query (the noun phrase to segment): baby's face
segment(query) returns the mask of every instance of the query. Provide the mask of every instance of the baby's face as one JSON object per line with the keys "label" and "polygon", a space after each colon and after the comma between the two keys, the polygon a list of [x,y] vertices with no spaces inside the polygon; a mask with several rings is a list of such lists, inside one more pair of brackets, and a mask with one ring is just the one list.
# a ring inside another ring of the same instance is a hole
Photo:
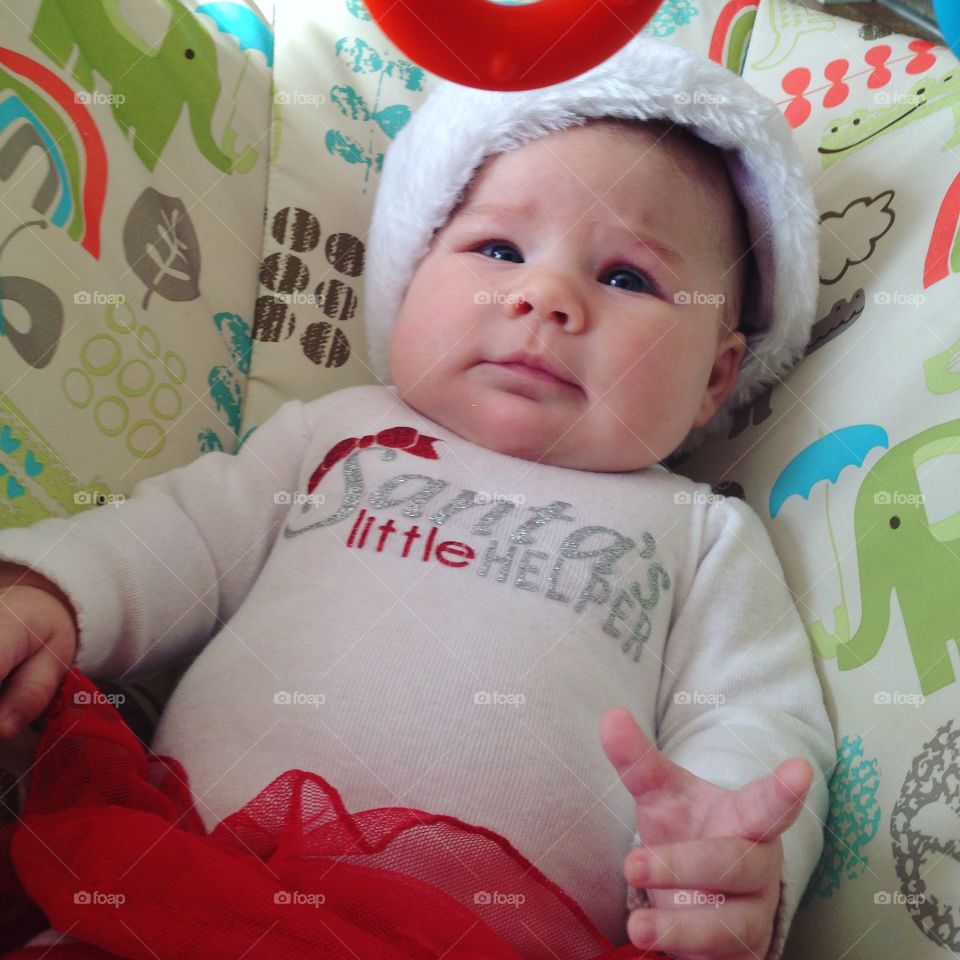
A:
{"label": "baby's face", "polygon": [[[464,203],[437,235],[414,275],[397,320],[390,347],[390,371],[400,397],[425,416],[470,441],[503,454],[560,466],[595,471],[631,471],[657,463],[678,447],[692,428],[706,423],[733,388],[744,349],[744,335],[726,330],[718,296],[730,296],[736,272],[717,248],[736,202],[731,195],[722,203],[685,171],[651,131],[623,132],[598,124],[564,129],[492,158],[483,166]],[[521,351],[541,359],[558,377],[501,362]]]}

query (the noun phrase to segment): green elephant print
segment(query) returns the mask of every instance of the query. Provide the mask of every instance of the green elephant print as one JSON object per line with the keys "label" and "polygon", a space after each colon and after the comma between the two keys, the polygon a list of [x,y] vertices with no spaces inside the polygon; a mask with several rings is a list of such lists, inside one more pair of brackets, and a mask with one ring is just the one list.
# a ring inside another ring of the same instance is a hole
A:
{"label": "green elephant print", "polygon": [[95,90],[94,70],[111,86],[112,113],[126,136],[133,130],[133,149],[147,168],[153,171],[186,105],[193,137],[201,154],[220,170],[245,172],[254,166],[258,155],[250,146],[237,155],[230,150],[238,134],[229,126],[223,136],[226,151],[214,139],[211,124],[221,92],[215,43],[198,16],[177,0],[157,0],[170,13],[170,24],[159,48],[150,48],[125,19],[120,9],[121,0],[43,0],[33,27],[31,41],[60,67],[65,67],[76,54],[72,71],[74,79],[87,91]]}
{"label": "green elephant print", "polygon": [[960,641],[960,511],[934,521],[928,513],[917,475],[925,463],[950,454],[960,454],[960,420],[951,420],[921,432],[891,447],[867,473],[858,492],[854,513],[862,613],[860,626],[851,638],[845,603],[835,609],[837,634],[830,634],[819,621],[810,625],[810,634],[818,651],[825,657],[837,657],[839,670],[851,670],[868,663],[880,650],[889,629],[892,595],[895,589],[922,693],[927,696],[957,681],[949,653],[949,643]]}

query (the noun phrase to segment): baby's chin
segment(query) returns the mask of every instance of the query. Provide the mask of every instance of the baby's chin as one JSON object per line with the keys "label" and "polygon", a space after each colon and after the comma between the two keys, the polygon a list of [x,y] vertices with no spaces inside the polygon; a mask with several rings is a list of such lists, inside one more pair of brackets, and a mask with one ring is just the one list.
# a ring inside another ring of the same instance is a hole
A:
{"label": "baby's chin", "polygon": [[573,424],[581,414],[508,391],[492,390],[433,391],[422,381],[405,391],[397,388],[401,399],[423,416],[466,441],[505,456],[552,466],[594,472],[630,472],[640,470],[658,462],[656,452],[645,448],[637,449],[614,438],[606,437],[601,426],[584,417],[578,428]]}
{"label": "baby's chin", "polygon": [[438,397],[425,390],[412,389],[406,393],[400,392],[401,399],[423,416],[469,442],[503,455],[537,462],[559,464],[565,453],[558,444],[559,435],[564,432],[550,429],[549,414],[532,401],[521,397],[477,396],[444,392]]}
{"label": "baby's chin", "polygon": [[495,417],[481,413],[478,406],[461,419],[453,419],[446,415],[444,423],[437,415],[431,418],[462,438],[474,444],[502,455],[545,465],[591,472],[625,472],[641,469],[656,461],[652,456],[643,461],[617,459],[609,450],[595,448],[584,434],[568,430],[569,424],[562,424],[560,429],[551,430],[534,424],[532,415],[513,423],[508,417]]}

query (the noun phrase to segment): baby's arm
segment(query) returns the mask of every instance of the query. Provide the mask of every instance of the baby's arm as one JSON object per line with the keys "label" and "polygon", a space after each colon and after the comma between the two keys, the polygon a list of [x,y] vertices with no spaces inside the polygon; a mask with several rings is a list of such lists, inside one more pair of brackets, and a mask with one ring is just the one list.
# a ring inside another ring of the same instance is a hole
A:
{"label": "baby's arm", "polygon": [[51,581],[67,598],[76,616],[78,643],[77,665],[86,672],[105,676],[142,675],[170,662],[196,654],[218,625],[234,613],[260,573],[290,502],[276,494],[295,490],[310,435],[301,401],[289,401],[253,432],[237,455],[209,452],[188,465],[140,482],[120,505],[104,505],[68,518],[48,518],[30,527],[0,531],[0,559],[24,565]]}
{"label": "baby's arm", "polygon": [[806,633],[783,577],[782,568],[760,518],[742,501],[731,499],[709,506],[701,558],[693,583],[681,602],[666,648],[658,702],[658,744],[670,760],[708,781],[733,790],[772,772],[783,760],[800,756],[813,766],[814,778],[800,816],[783,834],[783,894],[770,959],[778,957],[802,893],[820,855],[828,803],[827,785],[835,762],[834,740]]}

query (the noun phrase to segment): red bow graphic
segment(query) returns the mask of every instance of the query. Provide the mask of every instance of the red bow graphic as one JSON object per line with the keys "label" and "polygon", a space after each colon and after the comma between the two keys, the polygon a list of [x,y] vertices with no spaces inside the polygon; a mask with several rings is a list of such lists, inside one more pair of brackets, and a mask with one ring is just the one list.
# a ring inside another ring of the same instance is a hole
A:
{"label": "red bow graphic", "polygon": [[346,438],[332,447],[310,477],[307,487],[307,494],[311,493],[319,482],[332,467],[356,449],[362,449],[375,445],[398,449],[429,459],[439,459],[438,455],[431,445],[441,439],[421,434],[412,427],[393,427],[381,431],[375,435],[368,435],[358,438]]}

